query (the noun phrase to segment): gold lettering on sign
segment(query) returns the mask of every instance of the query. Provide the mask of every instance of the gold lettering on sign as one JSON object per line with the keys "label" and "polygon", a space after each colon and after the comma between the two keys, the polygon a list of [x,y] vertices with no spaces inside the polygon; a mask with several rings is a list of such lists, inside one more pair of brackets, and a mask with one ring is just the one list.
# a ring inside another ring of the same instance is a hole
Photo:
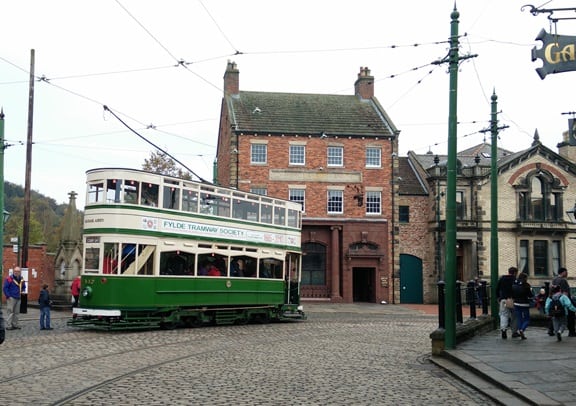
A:
{"label": "gold lettering on sign", "polygon": [[545,55],[546,61],[552,64],[556,64],[561,62],[576,61],[575,44],[570,44],[565,46],[559,50],[559,43],[551,43],[545,47]]}

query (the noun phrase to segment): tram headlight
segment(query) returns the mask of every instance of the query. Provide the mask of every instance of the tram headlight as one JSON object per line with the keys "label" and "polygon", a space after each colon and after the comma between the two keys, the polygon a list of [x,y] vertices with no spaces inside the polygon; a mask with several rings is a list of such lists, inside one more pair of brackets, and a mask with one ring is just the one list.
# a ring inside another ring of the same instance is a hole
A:
{"label": "tram headlight", "polygon": [[81,296],[85,298],[86,298],[90,297],[92,293],[92,289],[90,287],[86,287],[81,290]]}

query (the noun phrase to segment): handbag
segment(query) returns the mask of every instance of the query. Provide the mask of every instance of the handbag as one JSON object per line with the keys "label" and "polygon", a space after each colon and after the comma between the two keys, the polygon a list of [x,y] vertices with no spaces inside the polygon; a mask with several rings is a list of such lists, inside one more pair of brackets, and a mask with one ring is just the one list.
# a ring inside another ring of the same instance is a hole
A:
{"label": "handbag", "polygon": [[505,302],[505,307],[509,309],[513,309],[514,307],[514,300],[511,298],[507,298]]}

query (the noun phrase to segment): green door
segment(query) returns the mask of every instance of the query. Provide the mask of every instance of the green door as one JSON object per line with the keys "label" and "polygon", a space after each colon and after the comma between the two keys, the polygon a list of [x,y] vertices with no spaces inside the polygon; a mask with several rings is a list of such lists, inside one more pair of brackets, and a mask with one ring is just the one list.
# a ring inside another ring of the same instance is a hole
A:
{"label": "green door", "polygon": [[422,261],[420,258],[406,254],[400,254],[400,302],[403,303],[423,304],[423,289],[422,266]]}

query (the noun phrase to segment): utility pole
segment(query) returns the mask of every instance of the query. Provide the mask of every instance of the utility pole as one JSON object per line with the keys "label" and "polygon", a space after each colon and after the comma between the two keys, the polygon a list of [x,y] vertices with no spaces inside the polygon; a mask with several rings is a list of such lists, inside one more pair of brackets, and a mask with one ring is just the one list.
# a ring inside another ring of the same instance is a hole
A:
{"label": "utility pole", "polygon": [[475,55],[459,56],[459,36],[458,32],[459,22],[459,14],[455,5],[451,15],[450,49],[447,58],[433,63],[438,64],[449,62],[449,99],[447,180],[446,193],[446,210],[445,251],[446,255],[445,262],[445,337],[444,344],[446,349],[454,349],[456,342],[456,246],[457,242],[456,235],[456,192],[457,170],[457,99],[458,67],[460,61],[477,56]]}
{"label": "utility pole", "polygon": [[4,116],[3,109],[0,108],[0,208],[2,211],[2,223],[0,227],[0,277],[4,276],[3,275],[3,260],[4,242],[3,244],[4,236],[4,214],[5,210],[4,191],[4,148],[5,150],[4,141]]}
{"label": "utility pole", "polygon": [[491,218],[490,257],[491,311],[493,326],[495,329],[498,324],[495,315],[499,313],[499,306],[496,288],[499,276],[499,259],[498,254],[499,250],[498,239],[498,168],[497,164],[498,158],[498,138],[499,130],[508,128],[507,124],[503,126],[498,126],[497,96],[494,89],[491,99],[491,113],[490,128],[485,130],[481,130],[480,133],[491,132],[491,169],[490,173],[491,187],[491,200],[490,204]]}
{"label": "utility pole", "polygon": [[31,49],[30,75],[29,78],[29,93],[28,116],[27,146],[26,155],[25,189],[24,201],[23,232],[21,259],[21,263],[23,267],[28,267],[29,228],[30,222],[31,190],[31,173],[32,151],[33,118],[34,98],[34,87],[35,53],[34,49]]}

